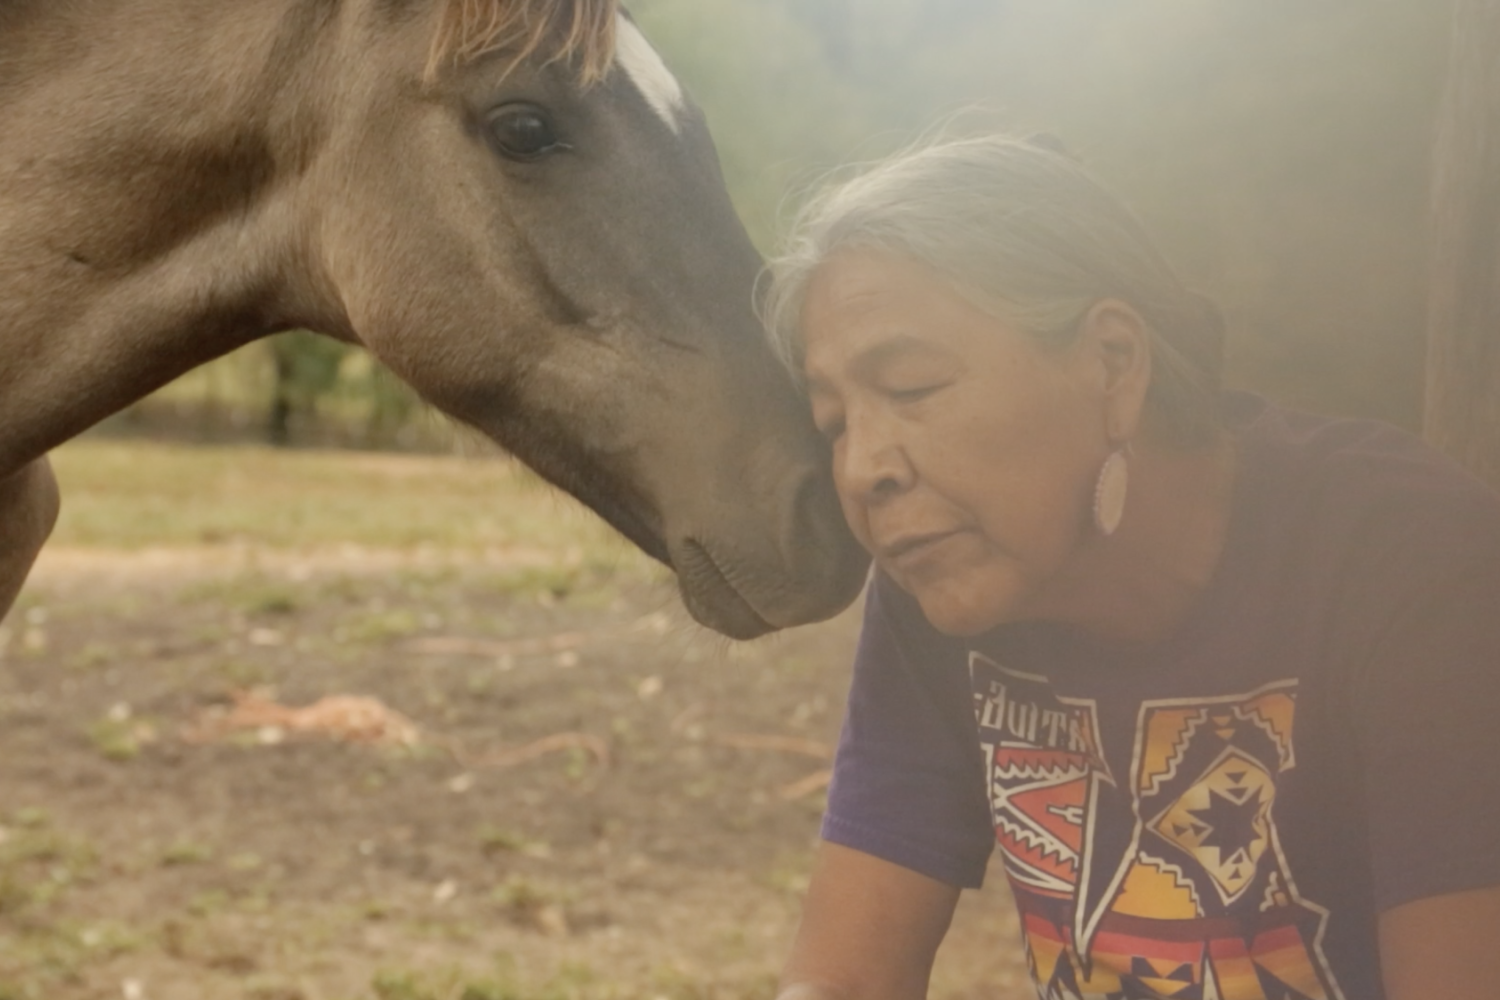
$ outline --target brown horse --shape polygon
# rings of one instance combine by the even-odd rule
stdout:
[[[675,568],[686,607],[703,623],[736,638],[826,617],[851,600],[864,563],[845,529],[823,467],[823,453],[792,387],[764,344],[751,296],[760,263],[730,205],[703,119],[632,21],[605,0],[0,0],[0,615],[8,605],[55,516],[56,494],[44,452],[192,367],[274,331],[300,326],[364,346],[439,408],[480,430],[593,508],[646,552]]]

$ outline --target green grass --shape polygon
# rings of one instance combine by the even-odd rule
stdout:
[[[500,961],[494,974],[476,976],[459,966],[436,970],[387,969],[376,973],[369,984],[375,1000],[747,1000],[775,995],[775,976],[767,975],[735,987],[707,983],[668,965],[654,971],[650,983],[621,984],[582,961],[562,962],[546,978],[530,982],[523,981],[506,962]]]
[[[277,549],[349,545],[376,548],[413,549],[424,546],[450,550],[515,549],[542,550],[568,566],[618,566],[641,558],[598,518],[509,459],[390,455],[320,451],[288,451],[252,446],[196,446],[86,439],[68,443],[51,454],[63,493],[63,510],[52,544],[115,549],[237,543]]]
[[[18,810],[7,818],[0,813],[0,825],[6,828],[5,836],[0,841],[0,916],[13,918],[25,911],[46,906],[73,888],[92,879],[98,864],[98,855],[92,843],[82,838],[70,836],[53,828],[49,817],[36,810]]]

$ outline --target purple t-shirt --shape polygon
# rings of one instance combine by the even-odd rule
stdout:
[[[1379,911],[1415,898],[1500,884],[1500,499],[1409,435],[1377,422],[1313,418],[1235,394],[1225,401],[1242,459],[1228,536],[1217,573],[1173,638],[1148,647],[1111,645],[1073,628],[1041,624],[1009,626],[970,640],[943,636],[927,623],[915,602],[884,577],[872,583],[822,836],[955,885],[977,887],[997,841],[1020,912],[1028,961],[1045,998],[1191,997],[1196,1000],[1381,999],[1376,927]]]

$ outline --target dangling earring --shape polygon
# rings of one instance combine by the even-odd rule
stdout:
[[[1096,484],[1093,511],[1094,524],[1098,531],[1106,537],[1112,535],[1120,525],[1123,516],[1128,486],[1128,467],[1125,447],[1111,453],[1103,464]]]

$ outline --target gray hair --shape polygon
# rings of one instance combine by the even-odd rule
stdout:
[[[1046,344],[1062,347],[1071,342],[1088,310],[1102,298],[1118,298],[1132,305],[1147,323],[1154,369],[1148,397],[1168,435],[1185,444],[1205,441],[1216,429],[1223,346],[1223,321],[1213,304],[1185,287],[1134,215],[1072,158],[1034,142],[1004,135],[942,140],[901,153],[819,193],[798,213],[783,253],[768,264],[769,286],[761,308],[774,347],[794,373],[802,368],[800,316],[807,287],[816,269],[840,248],[875,249],[915,258],[952,282],[959,292],[992,315],[1014,322]]]

